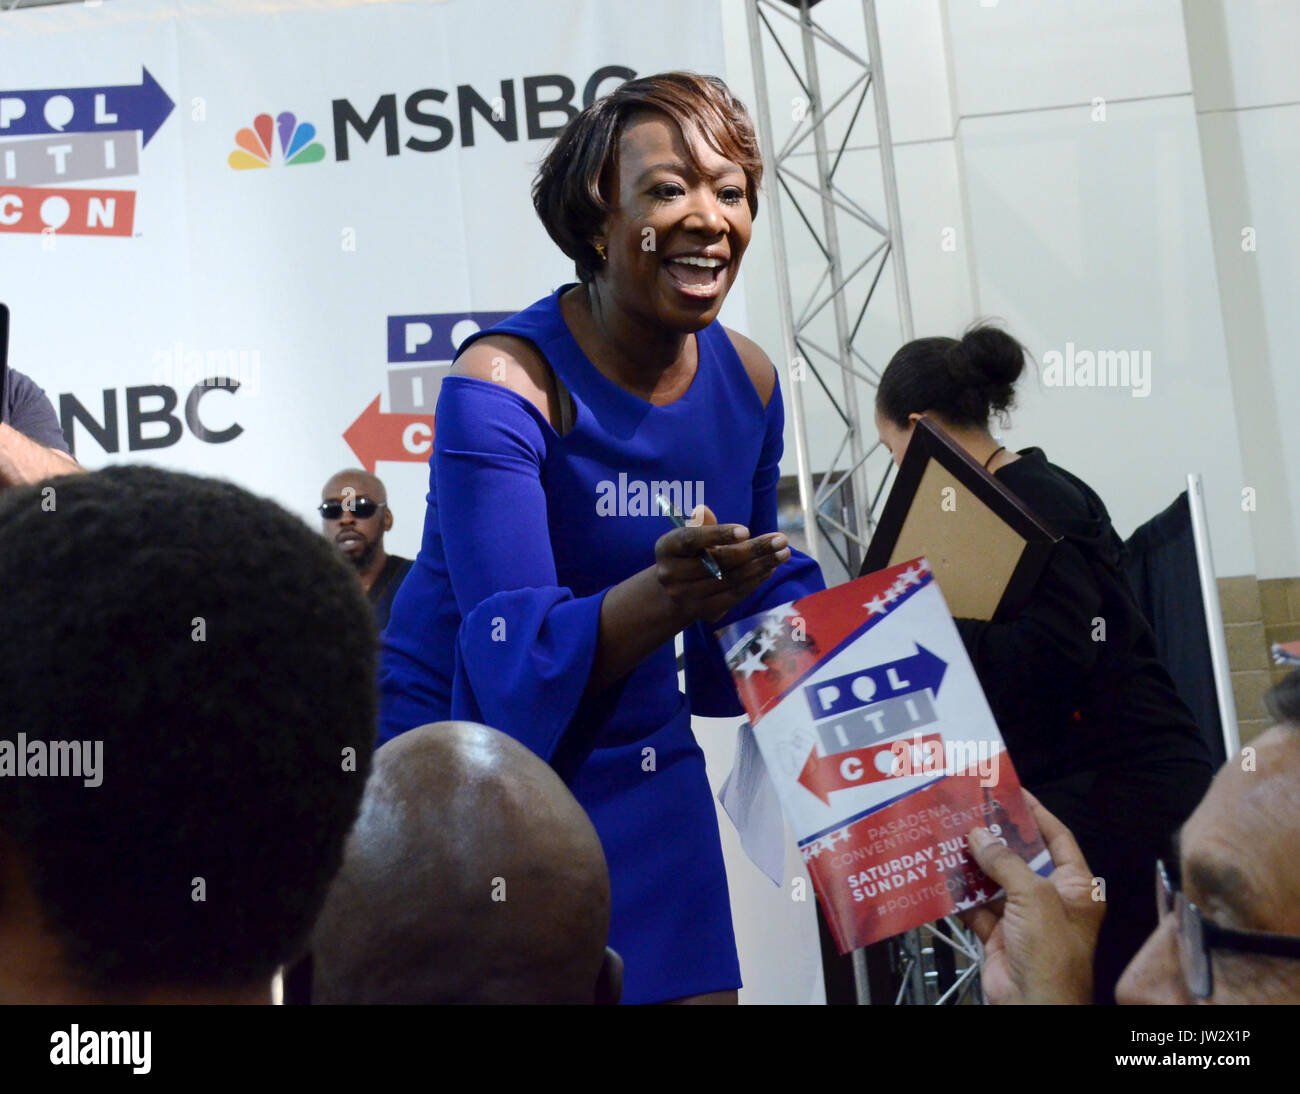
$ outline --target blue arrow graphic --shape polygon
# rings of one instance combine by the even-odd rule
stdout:
[[[948,664],[917,642],[915,655],[805,686],[804,690],[815,719],[828,717],[897,696],[928,690],[936,697]]]
[[[0,137],[38,135],[65,132],[84,133],[113,130],[140,130],[143,135],[142,145],[147,145],[174,108],[174,103],[146,68],[142,68],[141,84],[82,88],[0,91]]]
[[[909,681],[912,686],[908,688],[900,688],[895,694],[903,694],[909,691],[918,691],[928,689],[936,696],[948,664],[916,642],[917,653],[912,657],[900,660],[897,664],[899,676]],[[886,670],[891,666],[883,666]]]

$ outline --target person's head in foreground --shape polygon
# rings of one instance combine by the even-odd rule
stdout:
[[[0,693],[5,696],[5,728],[0,737],[0,1002],[270,1002],[273,974],[300,952],[334,873],[362,793],[374,728],[374,636],[370,609],[333,547],[281,507],[231,484],[143,467],[125,466],[12,490],[0,498],[0,626],[9,637],[0,653]],[[348,717],[334,716],[328,698],[337,692],[348,696]]]
[[[1158,903],[1160,923],[1119,980],[1116,999],[1123,1004],[1300,1004],[1300,864],[1294,850],[1300,839],[1300,670],[1269,693],[1269,709],[1279,722],[1222,767],[1200,805],[1184,824],[1168,859],[1153,880],[1153,897]],[[1040,878],[981,829],[970,838],[978,862],[1007,892],[1006,906],[985,908],[967,914],[967,921],[986,945],[984,985],[991,1002],[1089,1002],[1092,954],[1102,914],[1089,869],[1068,830],[1034,801],[1035,812],[1057,867],[1050,879]]]
[[[982,324],[971,327],[960,340],[947,337],[922,337],[905,344],[895,353],[881,376],[875,403],[875,422],[880,442],[889,450],[896,465],[901,463],[917,421],[924,415],[932,419],[967,450],[977,455],[996,446],[989,428],[992,418],[1003,418],[1014,405],[1016,384],[1025,366],[1025,350],[1017,340],[997,327]]]
[[[387,504],[386,490],[381,479],[358,468],[337,472],[323,486],[318,510],[321,515],[323,533],[357,572],[363,575],[381,568],[384,560],[383,536],[393,525],[393,515]]]
[[[502,733],[474,723],[450,722],[422,726],[397,737],[376,751],[360,814],[346,845],[345,856],[312,937],[313,1004],[416,1003],[617,1003],[621,990],[621,960],[607,946],[611,895],[604,855],[591,821],[553,770],[527,748]]]
[[[750,115],[720,79],[684,72],[670,72],[628,81],[587,108],[566,126],[541,166],[533,187],[534,208],[553,241],[575,264],[577,276],[587,287],[595,313],[617,314],[648,326],[692,334],[714,320],[735,280],[752,232],[763,165]]]

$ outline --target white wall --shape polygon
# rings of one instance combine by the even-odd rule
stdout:
[[[947,5],[958,96],[958,135],[965,163],[979,308],[1004,319],[1036,357],[1068,347],[1150,352],[1150,395],[1138,398],[1134,389],[1022,386],[1021,408],[1007,437],[1011,445],[1041,444],[1054,461],[1077,472],[1103,495],[1122,535],[1162,508],[1183,488],[1186,471],[1204,474],[1215,561],[1221,575],[1255,571],[1250,525],[1239,504],[1244,483],[1235,416],[1180,6],[1172,0],[1081,2],[1074,0],[1003,1],[990,9],[954,0]]]
[[[1220,576],[1253,572],[1265,577],[1299,573],[1300,470],[1287,477],[1284,465],[1300,466],[1300,438],[1280,418],[1300,401],[1300,373],[1284,351],[1300,334],[1287,262],[1300,240],[1300,219],[1283,197],[1297,165],[1297,74],[1284,44],[1300,40],[1294,3],[1224,3],[1228,55],[1204,96],[1193,19],[1177,0],[881,0],[877,5],[916,335],[957,333],[977,316],[1000,317],[1039,360],[1052,349],[1135,350],[1151,353],[1151,393],[1143,399],[1128,389],[1050,387],[1027,375],[1007,443],[1038,446],[1101,493],[1122,536],[1170,503],[1192,469],[1205,476],[1215,564]],[[761,216],[744,277],[752,334],[777,358],[781,351],[768,225]],[[748,103],[754,96],[743,0],[722,0],[729,81]],[[807,388],[813,465],[824,466],[841,432],[820,391]],[[869,360],[883,365],[900,341],[890,285],[881,284],[882,309],[864,339]],[[813,11],[816,20],[861,44],[857,0],[826,0]],[[868,194],[879,187],[873,125],[868,124],[846,154]],[[807,234],[785,214],[791,281],[803,285],[817,257]],[[1239,279],[1224,264],[1224,240],[1235,246],[1241,223],[1255,224],[1262,242]],[[769,53],[768,72],[777,130],[790,124],[777,112],[799,92]],[[1217,138],[1238,150],[1227,185],[1215,181],[1227,158],[1209,144]],[[1252,299],[1259,321],[1243,325],[1236,300]],[[1242,512],[1244,487],[1258,491],[1259,512]],[[1237,196],[1246,211],[1221,209],[1221,190]],[[944,251],[940,243],[945,228],[956,229],[957,251]]]
[[[1300,567],[1300,434],[1294,422],[1300,403],[1300,369],[1296,364],[1296,347],[1300,342],[1300,313],[1295,306],[1296,256],[1300,251],[1300,215],[1295,202],[1295,181],[1300,174],[1300,74],[1293,57],[1300,40],[1300,4],[1275,0],[1198,0],[1184,4],[1194,94],[1227,341],[1236,397],[1235,403],[1246,481],[1258,489],[1257,510],[1252,516],[1259,578],[1294,576]]]

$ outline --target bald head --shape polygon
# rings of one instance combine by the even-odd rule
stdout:
[[[387,557],[383,545],[383,536],[393,525],[393,514],[388,506],[385,486],[378,477],[361,469],[350,469],[334,473],[321,490],[322,505],[334,504],[334,508],[328,511],[322,508],[322,531],[362,576],[363,586],[368,589],[375,576],[383,567]]]
[[[345,497],[344,491],[350,487],[355,497],[367,497],[377,502],[387,502],[386,490],[382,481],[375,475],[360,469],[346,469],[336,473],[330,478],[322,489],[322,500]]]
[[[473,723],[449,722],[419,727],[392,740],[375,753],[359,817],[347,843],[343,863],[313,934],[313,1003],[589,1003],[596,1000],[611,971],[606,962],[610,901],[608,874],[601,846],[590,820],[552,769],[529,750],[504,734]]]

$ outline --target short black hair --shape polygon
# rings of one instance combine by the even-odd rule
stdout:
[[[1025,366],[1025,348],[1004,330],[987,324],[975,324],[959,339],[944,337],[924,337],[905,344],[894,354],[880,379],[875,403],[880,414],[899,428],[906,428],[911,413],[935,412],[954,426],[986,427],[992,415],[1004,416],[1014,404],[1014,387]]]
[[[688,156],[692,138],[698,136],[715,151],[741,167],[747,178],[746,197],[752,217],[757,215],[763,167],[756,130],[745,107],[720,78],[678,70],[630,80],[594,102],[568,122],[545,157],[534,180],[532,192],[534,208],[552,240],[573,261],[580,281],[590,281],[600,263],[591,238],[600,232],[611,211],[609,187],[622,133],[632,115],[649,109],[669,116],[688,139]]]
[[[0,682],[9,739],[103,741],[101,786],[66,777],[0,778],[0,832],[17,854],[49,929],[63,947],[66,972],[91,989],[121,996],[157,988],[244,987],[266,978],[301,950],[341,859],[343,842],[357,812],[374,740],[376,639],[372,615],[353,574],[323,537],[275,503],[232,484],[139,466],[119,466],[0,493]]]

